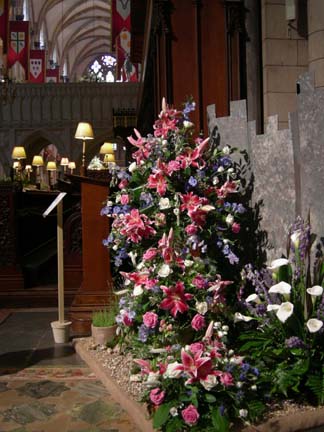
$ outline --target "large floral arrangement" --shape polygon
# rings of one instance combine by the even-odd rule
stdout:
[[[242,290],[242,310],[234,315],[239,326],[245,326],[245,331],[241,337],[244,342],[243,351],[247,351],[264,371],[263,380],[267,382],[272,394],[292,397],[297,399],[301,397],[312,403],[316,402],[320,404],[324,404],[324,342],[323,335],[324,307],[323,284],[324,274],[323,255],[319,246],[312,254],[312,248],[315,238],[311,233],[310,224],[299,217],[290,230],[287,257],[280,258],[273,261],[270,266],[259,271],[250,265],[246,265],[242,273],[243,278],[246,282],[245,292],[250,294],[245,297]],[[252,285],[254,291],[248,291]]]
[[[229,427],[229,420],[252,418],[261,413],[261,403],[257,402],[256,383],[259,372],[228,347],[229,327],[226,321],[237,298],[236,288],[240,279],[239,258],[241,247],[239,239],[245,210],[239,172],[231,156],[235,150],[226,146],[221,149],[207,138],[194,137],[193,128],[188,116],[195,104],[189,101],[182,112],[169,108],[163,101],[161,113],[154,125],[154,134],[144,137],[135,129],[136,138],[130,137],[129,141],[137,148],[132,157],[136,160],[125,170],[115,169],[113,184],[118,190],[101,212],[112,218],[111,233],[104,243],[110,248],[115,266],[120,268],[124,283],[120,291],[120,309],[117,319],[120,335],[131,347],[148,389],[145,399],[153,416],[154,427],[169,431],[204,430],[226,431]]]

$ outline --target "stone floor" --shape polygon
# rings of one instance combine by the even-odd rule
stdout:
[[[54,345],[50,322],[57,319],[55,312],[14,312],[0,326],[0,432],[69,432],[75,431],[82,432],[139,432],[121,406],[113,400],[109,393],[90,370],[76,354],[71,343],[62,345]]]

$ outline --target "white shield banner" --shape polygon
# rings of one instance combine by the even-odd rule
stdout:
[[[32,76],[36,79],[41,74],[42,70],[42,59],[30,59],[30,72]]]

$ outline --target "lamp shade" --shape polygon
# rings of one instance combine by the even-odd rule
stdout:
[[[30,165],[26,165],[25,168],[26,171],[30,171],[31,173],[32,169],[32,166]]]
[[[12,159],[25,159],[26,157],[26,153],[24,147],[20,146],[17,146],[16,148],[15,146],[12,152]]]
[[[68,167],[70,169],[75,169],[76,167],[76,166],[75,162],[71,161],[73,162],[69,162]]]
[[[115,162],[115,158],[114,154],[105,154],[104,159],[104,163],[110,163]]]
[[[100,148],[100,154],[114,154],[114,144],[112,143],[105,142]]]
[[[14,161],[13,163],[13,167],[14,169],[18,169],[19,167],[20,166],[18,161]]]
[[[75,138],[85,140],[94,139],[94,136],[92,126],[88,123],[84,122],[80,122],[77,127],[75,134]]]
[[[43,166],[44,164],[43,157],[40,155],[35,155],[33,158],[32,165],[35,166]]]
[[[64,158],[61,159],[60,164],[62,166],[68,166],[69,164],[69,159],[64,157]]]
[[[52,161],[49,161],[47,164],[47,168],[46,166],[47,171],[56,171],[56,162]]]

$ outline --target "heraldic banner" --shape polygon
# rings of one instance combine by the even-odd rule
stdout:
[[[114,42],[123,29],[130,31],[131,21],[131,0],[113,0],[112,3],[112,41]]]
[[[59,69],[58,67],[54,69],[47,69],[46,72],[46,83],[59,83]]]
[[[44,83],[45,81],[46,62],[45,61],[45,50],[41,50],[39,49],[37,50],[30,50],[29,65],[29,82],[36,83]]]
[[[3,53],[5,54],[7,51],[8,29],[8,22],[9,4],[8,6],[9,0],[0,0],[0,38],[2,39],[3,43]]]
[[[9,41],[7,59],[7,65],[8,69],[12,68],[17,70],[16,78],[18,77],[24,80],[28,80],[28,73],[29,41],[29,21],[9,21]],[[14,64],[16,66],[13,68]]]

